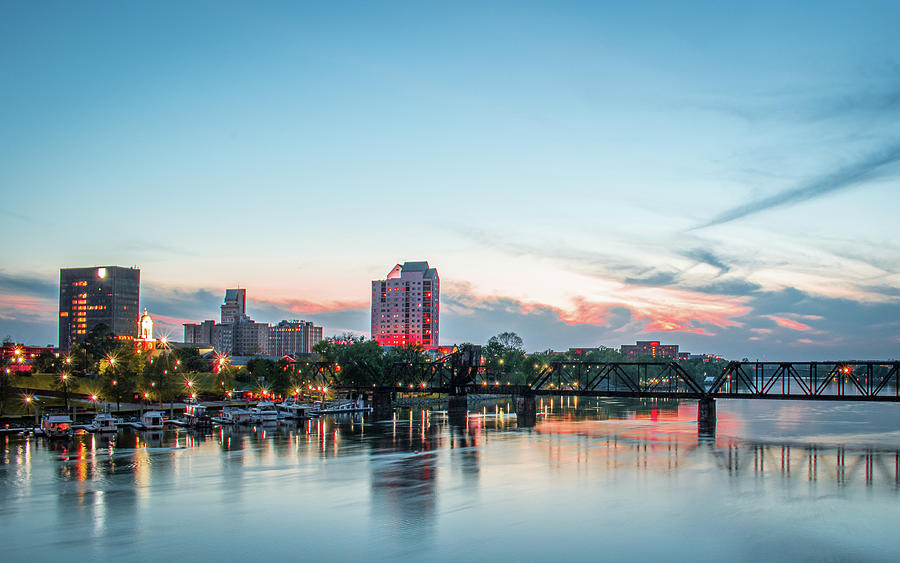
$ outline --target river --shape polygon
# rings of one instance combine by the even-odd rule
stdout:
[[[571,397],[540,400],[536,426],[521,429],[503,401],[451,423],[444,411],[400,410],[393,421],[375,422],[347,416],[241,432],[218,428],[202,436],[178,428],[156,433],[122,431],[112,439],[83,434],[66,443],[37,438],[10,437],[0,440],[0,520],[3,530],[2,561],[332,560],[549,561],[576,559],[640,561],[895,561],[900,559],[900,538],[895,534],[900,507],[900,404],[719,400],[716,435],[698,435],[695,402],[583,399]]]

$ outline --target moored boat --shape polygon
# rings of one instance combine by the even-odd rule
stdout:
[[[184,419],[188,426],[195,428],[202,427],[208,427],[212,425],[212,420],[207,411],[206,406],[197,404],[189,404],[185,406]]]
[[[276,423],[277,421],[278,413],[273,402],[269,401],[260,401],[258,404],[250,409],[250,417],[252,422],[260,424],[271,423]]]
[[[68,414],[57,414],[49,413],[42,415],[41,420],[40,430],[43,435],[50,438],[67,438],[72,436],[74,431],[72,425],[72,420]]]
[[[252,423],[251,418],[251,411],[238,407],[224,407],[218,417],[214,417],[213,421],[221,424],[234,425],[248,425]]]
[[[279,418],[296,420],[310,418],[318,415],[319,411],[316,406],[307,404],[300,403],[293,399],[289,399],[277,405],[276,406]]]
[[[98,433],[113,433],[118,431],[118,425],[122,422],[120,418],[113,417],[110,413],[102,412],[95,415],[95,416],[91,423],[86,428],[88,431]]]
[[[159,430],[164,428],[164,413],[157,411],[148,411],[141,414],[140,424],[141,428],[147,430]]]
[[[324,402],[320,407],[318,412],[321,414],[335,414],[361,412],[369,412],[373,408],[367,405],[361,397],[354,401],[349,399],[337,400],[325,404]]]

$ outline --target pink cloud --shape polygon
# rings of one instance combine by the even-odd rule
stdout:
[[[767,317],[774,321],[778,325],[785,328],[789,328],[794,330],[803,331],[810,330],[811,327],[805,324],[786,318],[773,315],[768,315]]]
[[[300,314],[315,314],[319,313],[341,311],[351,309],[357,309],[368,308],[370,304],[369,301],[333,301],[317,302],[299,299],[293,299],[284,301],[268,301],[277,306],[287,307],[292,312]]]
[[[675,331],[688,332],[700,334],[704,334],[704,330],[701,328],[689,328],[677,322],[665,320],[654,320],[647,324],[644,332],[663,331]]]
[[[529,302],[511,297],[477,295],[469,284],[455,284],[445,289],[445,293],[453,296],[458,303],[465,304],[453,309],[493,308],[501,304],[508,309],[527,314],[549,311],[556,315],[559,320],[569,325],[597,325],[608,326],[614,309],[623,308],[631,312],[631,322],[644,323],[643,331],[678,331],[709,335],[703,328],[695,327],[696,322],[722,327],[741,326],[735,318],[746,315],[750,310],[744,303],[744,297],[716,296],[684,290],[665,288],[654,288],[650,291],[624,291],[613,299],[597,301],[578,296],[572,298],[572,307],[567,307],[537,302]]]
[[[23,314],[27,317],[33,318],[37,317],[43,320],[55,320],[58,312],[58,304],[56,300],[52,300],[36,297],[13,295],[0,295],[0,318],[12,320],[17,320],[20,318],[15,313]]]

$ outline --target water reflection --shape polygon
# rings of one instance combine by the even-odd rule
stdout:
[[[590,400],[568,397],[540,399],[536,426],[519,430],[509,402],[486,405],[461,417],[439,410],[401,410],[391,421],[373,422],[355,414],[273,426],[219,427],[197,433],[178,428],[152,432],[125,430],[113,436],[79,435],[71,440],[5,438],[0,451],[0,517],[18,527],[11,540],[12,559],[50,560],[61,549],[76,549],[83,558],[110,558],[149,548],[163,558],[188,547],[202,548],[209,556],[236,557],[239,553],[208,538],[250,536],[267,541],[299,534],[309,540],[310,556],[392,558],[460,549],[474,557],[503,556],[515,539],[563,532],[567,521],[602,504],[621,518],[642,518],[665,528],[675,551],[711,509],[739,515],[743,507],[774,519],[790,512],[826,520],[826,525],[838,526],[840,510],[867,514],[876,524],[859,535],[869,543],[896,508],[900,486],[900,435],[893,405],[840,405],[721,402],[716,435],[697,436],[696,404],[667,401]],[[489,532],[498,544],[480,552],[457,544],[458,537]],[[335,538],[338,530],[352,542],[315,546],[316,538]],[[530,558],[553,556],[536,543]],[[45,547],[34,549],[35,540],[51,538]],[[833,517],[816,504],[832,503]],[[681,528],[670,524],[676,516],[685,520]],[[788,560],[776,550],[769,558]],[[545,515],[548,505],[562,512]],[[725,547],[718,555],[735,558]],[[813,504],[791,504],[799,497]]]

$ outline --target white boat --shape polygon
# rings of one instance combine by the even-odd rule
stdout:
[[[251,411],[238,407],[224,407],[221,412],[219,417],[214,417],[213,421],[221,424],[236,425],[248,425],[252,423],[251,418]]]
[[[319,414],[318,407],[312,405],[300,403],[293,399],[289,399],[275,406],[277,407],[279,418],[288,419],[304,419],[313,417]]]
[[[359,412],[368,412],[372,410],[372,407],[366,405],[365,401],[361,397],[354,401],[349,399],[341,400],[336,400],[326,404],[324,402],[320,407],[318,412],[322,414],[335,414]]]
[[[195,428],[204,427],[208,427],[212,425],[212,420],[207,411],[206,406],[197,404],[189,404],[185,406],[184,419],[188,426]]]
[[[252,422],[260,424],[271,423],[276,423],[277,421],[278,413],[273,402],[271,401],[261,401],[255,406],[250,409],[250,417]]]
[[[90,432],[103,433],[113,433],[118,431],[118,425],[122,422],[120,418],[113,417],[111,414],[104,412],[96,414],[90,425],[85,428]]]
[[[164,413],[159,411],[148,411],[141,414],[140,424],[143,429],[148,430],[159,430],[164,428]]]
[[[44,414],[41,418],[41,424],[40,429],[42,434],[47,437],[54,438],[61,438],[73,436],[72,420],[69,415],[63,414]]]

